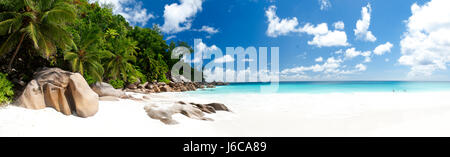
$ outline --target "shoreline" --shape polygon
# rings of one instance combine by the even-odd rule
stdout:
[[[149,136],[153,137],[182,136],[204,137],[219,136],[245,137],[250,136],[261,136],[265,137],[272,136],[282,137],[287,136],[450,136],[450,126],[445,124],[450,118],[450,107],[446,98],[450,92],[403,93],[399,94],[385,93],[364,93],[348,94],[344,93],[324,94],[274,94],[270,95],[250,94],[228,95],[211,95],[193,96],[189,93],[179,92],[168,92],[153,94],[126,93],[138,97],[146,95],[150,97],[150,101],[138,101],[126,99],[120,99],[120,101],[99,101],[99,111],[96,115],[86,118],[80,118],[73,115],[66,116],[51,108],[46,108],[42,110],[33,110],[12,106],[0,107],[0,136]],[[227,105],[234,112],[226,112],[220,111],[214,114],[206,114],[206,117],[215,119],[212,121],[205,121],[192,119],[180,114],[172,115],[180,124],[172,125],[167,125],[148,116],[143,109],[145,105],[152,103],[165,104],[169,105],[177,101],[203,103],[218,102]]]

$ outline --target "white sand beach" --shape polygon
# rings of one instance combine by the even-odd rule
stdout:
[[[56,111],[52,107],[41,110],[33,110],[12,106],[0,107],[0,136],[152,136],[209,136],[251,136],[389,136],[450,136],[450,92],[398,93],[362,93],[306,94],[238,94],[194,95],[187,93],[175,93],[167,93],[151,94],[149,101],[122,100],[118,101],[100,101],[98,113],[94,117],[84,118],[73,116],[66,116]],[[207,114],[206,117],[213,118],[215,121],[206,121],[191,119],[180,114],[173,116],[180,123],[175,125],[167,125],[158,120],[151,119],[143,109],[146,104],[159,104],[170,103],[175,101],[205,103],[216,102],[223,103],[234,112],[219,111],[214,114]],[[138,97],[143,94],[133,94]]]

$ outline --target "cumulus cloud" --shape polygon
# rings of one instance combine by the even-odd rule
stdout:
[[[219,30],[213,27],[207,26],[202,26],[202,28],[200,29],[195,29],[195,31],[204,32],[208,32],[206,33],[213,35],[211,34],[215,34],[219,32]]]
[[[310,45],[314,45],[320,47],[343,46],[348,46],[346,33],[343,31],[337,30],[333,30],[333,31],[329,30],[327,24],[325,23],[318,24],[317,26],[314,26],[308,23],[298,30],[301,32],[304,32],[311,35],[314,35],[313,39],[307,43]]]
[[[343,61],[342,59],[337,59],[333,57],[331,57],[327,59],[325,63],[321,64],[317,64],[310,66],[304,67],[306,66],[301,66],[293,68],[285,69],[281,71],[281,74],[295,74],[299,73],[302,74],[307,71],[317,72],[332,73],[337,73],[341,70],[338,69]]]
[[[432,0],[421,6],[414,4],[411,6],[412,16],[407,21],[407,30],[404,34],[400,42],[402,56],[398,60],[399,64],[410,66],[412,70],[408,73],[410,77],[421,76],[428,76],[432,75],[434,71],[447,69],[447,65],[450,61],[450,9],[447,8],[450,6],[450,1],[446,0]]]
[[[314,36],[312,40],[307,42],[310,45],[314,45],[320,47],[343,46],[348,46],[347,40],[347,36],[345,32],[339,29],[343,28],[344,23],[341,21],[337,22],[337,30],[329,30],[327,23],[322,23],[315,26],[309,23],[306,24],[301,28],[298,23],[297,17],[280,19],[276,14],[276,7],[273,5],[266,10],[266,16],[268,20],[268,27],[266,33],[269,37],[276,37],[290,34],[291,33],[306,33]]]
[[[198,12],[202,10],[202,6],[203,0],[180,0],[180,4],[176,3],[171,4],[169,5],[165,5],[164,10],[164,23],[162,27],[161,25],[161,31],[165,32],[166,33],[177,33],[186,30],[190,29],[192,24],[193,19],[197,13]]]
[[[298,32],[297,28],[298,24],[298,21],[296,17],[290,18],[280,19],[276,14],[276,6],[272,5],[266,11],[266,16],[268,20],[268,28],[266,32],[266,34],[270,37],[277,37],[281,35],[286,35],[289,33],[294,32]]]
[[[358,64],[354,67],[358,70],[356,71],[366,71],[367,67],[365,65],[361,64]]]
[[[372,51],[364,51],[364,52],[356,50],[355,48],[350,48],[346,50],[344,55],[345,57],[345,59],[352,59],[356,57],[361,56],[365,57],[364,63],[365,62],[371,62],[371,58],[370,58],[372,53],[370,52]]]
[[[375,48],[373,52],[375,53],[373,54],[379,55],[383,55],[383,54],[391,51],[391,49],[393,46],[390,42],[386,42],[388,43],[382,44],[380,45]]]
[[[343,21],[340,21],[336,22],[333,24],[335,28],[335,29],[339,30],[343,30],[345,27],[345,25]]]
[[[368,30],[370,25],[371,15],[371,10],[372,12],[371,6],[369,3],[368,5],[364,7],[363,6],[361,11],[362,19],[358,20],[356,24],[356,29],[354,29],[355,36],[359,39],[372,42],[376,41],[376,37],[372,34],[372,32]]]
[[[315,59],[315,62],[323,62],[323,58],[321,57],[319,57]]]
[[[320,10],[326,10],[331,7],[331,4],[329,0],[318,0],[320,5]]]
[[[146,12],[148,11],[144,8],[142,8],[142,2],[133,0],[91,0],[88,2],[97,2],[102,6],[109,6],[111,7],[114,14],[119,14],[123,16],[131,25],[135,25],[139,24],[144,27],[147,23],[149,19],[154,18],[154,15]]]

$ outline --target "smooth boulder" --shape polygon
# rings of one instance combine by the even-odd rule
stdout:
[[[83,77],[78,73],[74,73],[62,70],[58,68],[45,68],[34,74],[34,79],[28,83],[21,95],[18,98],[14,104],[29,109],[42,109],[46,107],[51,107],[60,112],[66,115],[70,115],[73,113],[81,117],[87,117],[95,115],[98,110],[98,103],[99,97],[89,86]]]

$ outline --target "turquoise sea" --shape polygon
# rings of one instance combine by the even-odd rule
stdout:
[[[268,88],[277,89],[274,93],[310,93],[314,94],[329,93],[343,93],[366,92],[435,92],[450,91],[450,82],[422,82],[400,81],[334,81],[330,82],[326,81],[310,81],[308,82],[279,82],[278,87],[274,86],[271,86],[271,83],[232,83],[226,86],[219,86],[216,88],[205,89],[189,92],[189,94],[224,94],[247,93],[265,93],[265,90],[261,90],[261,88]]]

